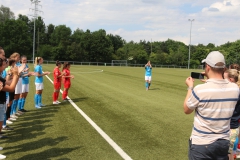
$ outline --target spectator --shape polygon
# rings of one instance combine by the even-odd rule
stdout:
[[[234,110],[236,104],[238,100],[239,92],[238,86],[234,83],[232,83],[225,79],[223,79],[223,75],[225,68],[225,61],[224,57],[221,53],[217,51],[213,51],[208,54],[207,58],[201,61],[205,63],[205,74],[207,77],[206,83],[198,85],[193,88],[194,84],[194,80],[189,76],[186,80],[186,84],[188,87],[188,91],[184,103],[184,110],[185,114],[190,114],[195,111],[193,127],[189,142],[189,151],[188,156],[190,160],[203,159],[208,160],[206,159],[223,160],[228,160],[229,141],[230,131],[230,120]]]

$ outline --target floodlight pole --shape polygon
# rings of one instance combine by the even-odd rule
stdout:
[[[35,53],[35,36],[36,32],[35,29],[36,31],[36,26],[35,21],[38,16],[38,13],[41,12],[38,8],[40,1],[38,0],[30,0],[33,5],[34,3],[34,8],[29,8],[33,11],[34,11],[33,17],[34,25],[34,29],[33,33],[34,31],[33,36],[33,63],[34,65]]]
[[[191,48],[190,50],[191,46],[191,35],[192,23],[194,20],[195,19],[190,19],[187,21],[190,21],[190,37],[189,50],[188,64],[188,70],[190,67],[190,54]]]

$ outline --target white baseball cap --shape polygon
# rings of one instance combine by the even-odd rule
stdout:
[[[223,54],[218,51],[214,51],[210,52],[206,58],[207,59],[202,60],[202,63],[206,63],[210,66],[214,68],[225,68],[225,59],[223,55]],[[220,65],[216,65],[219,63],[220,63]]]

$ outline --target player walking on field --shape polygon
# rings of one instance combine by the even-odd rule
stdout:
[[[70,64],[67,62],[65,62],[63,68],[63,72],[66,74],[62,76],[63,78],[64,90],[62,95],[62,99],[65,101],[68,100],[67,98],[68,94],[68,91],[71,85],[71,77],[73,80],[74,76],[70,74]]]
[[[151,79],[152,71],[152,67],[150,61],[148,61],[148,62],[145,66],[145,84],[146,90],[149,90],[149,88],[151,84]]]
[[[42,92],[44,87],[43,84],[43,76],[48,75],[51,73],[49,72],[44,72],[43,74],[42,68],[43,58],[39,57],[36,57],[35,60],[35,70],[34,68],[35,75],[35,79],[36,93],[34,98],[35,102],[35,108],[40,109],[38,108],[42,108],[40,107],[45,105],[42,104]]]
[[[58,101],[59,93],[61,86],[61,82],[62,76],[66,73],[62,72],[62,74],[59,69],[60,69],[62,64],[60,63],[62,62],[56,61],[56,66],[53,71],[54,81],[54,85],[53,100],[53,104],[57,104],[62,103]]]

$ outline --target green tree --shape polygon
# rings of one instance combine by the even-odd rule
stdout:
[[[30,56],[31,40],[27,24],[24,21],[20,20],[8,19],[10,20],[6,20],[5,23],[0,25],[0,35],[1,39],[0,40],[0,44],[4,44],[3,46],[5,51],[7,55],[8,56],[14,52],[18,52],[18,53],[27,55],[29,58]]]
[[[113,54],[118,54],[116,53],[119,48],[123,47],[124,43],[124,40],[119,35],[115,35],[109,34],[107,36],[111,42],[111,43],[113,47]]]
[[[51,45],[55,46],[62,45],[65,47],[70,44],[71,30],[68,26],[67,28],[66,25],[58,25],[60,26],[56,26],[52,34],[51,33],[51,37],[50,39]]]
[[[98,30],[100,31],[96,31],[92,33],[92,38],[91,53],[91,57],[92,57],[94,62],[111,62],[112,57],[111,56],[113,52],[113,47],[112,47],[110,39],[106,35],[106,31],[102,29]]]
[[[6,7],[2,5],[1,4],[0,11],[0,23],[4,23],[6,20],[11,19],[15,19],[14,13],[9,9],[11,8]]]

